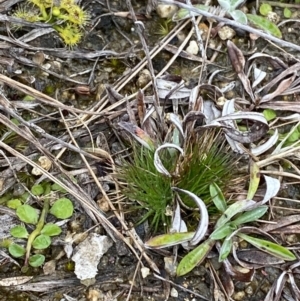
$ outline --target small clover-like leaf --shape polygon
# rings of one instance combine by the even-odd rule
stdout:
[[[8,205],[6,206],[12,209],[17,209],[20,205],[21,207],[22,203],[20,199],[12,199],[8,201],[7,201],[6,205]]]
[[[13,237],[18,238],[28,238],[28,234],[29,235],[25,227],[23,226],[18,225],[16,226],[11,229],[10,228],[10,233]]]
[[[289,8],[285,7],[283,13],[284,17],[289,19],[290,17],[291,19],[292,13],[292,12]]]
[[[276,111],[272,109],[265,109],[264,111],[263,109],[263,114],[267,121],[270,121],[276,118],[277,116]]]
[[[48,223],[50,224],[46,224],[43,228],[41,232],[41,234],[43,234],[49,236],[55,236],[59,235],[62,231],[60,227],[55,224]]]
[[[50,210],[50,213],[54,215],[56,217],[61,219],[65,219],[71,217],[73,213],[74,208],[72,202],[67,198],[60,198],[62,199],[58,199],[53,205]]]
[[[38,214],[36,210],[36,209],[29,205],[25,204],[20,206],[16,209],[16,213],[18,217],[22,222],[32,224],[36,224],[38,220]]]
[[[16,258],[20,257],[24,255],[26,251],[25,248],[17,244],[13,243],[9,246],[9,248],[8,249],[10,254],[14,257],[16,257]]]
[[[264,3],[260,5],[259,11],[261,15],[266,16],[271,12],[272,12],[272,6],[270,4]]]
[[[41,266],[44,262],[45,260],[45,256],[41,254],[35,254],[37,255],[30,256],[29,259],[29,265],[33,267],[37,267]]]
[[[44,193],[44,189],[42,185],[40,184],[35,184],[37,185],[33,185],[31,189],[32,194],[36,196],[42,195]]]
[[[32,246],[36,249],[45,249],[50,246],[51,242],[51,240],[49,236],[43,234],[38,236],[34,239],[34,240],[32,244]]]

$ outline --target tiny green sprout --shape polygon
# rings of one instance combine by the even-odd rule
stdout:
[[[51,187],[50,183],[46,182],[40,183],[42,184],[34,185],[31,190],[33,194],[41,196],[40,200],[43,200],[43,207],[40,213],[33,207],[27,204],[23,204],[16,206],[16,214],[18,217],[25,225],[18,225],[10,229],[10,234],[15,238],[27,240],[26,247],[22,245],[12,242],[6,245],[11,255],[17,258],[25,256],[25,261],[22,270],[24,272],[28,270],[28,265],[35,267],[41,266],[45,260],[45,256],[41,254],[30,255],[32,248],[36,250],[43,250],[48,248],[51,244],[51,237],[54,236],[60,235],[62,231],[58,225],[51,223],[46,223],[47,214],[49,213],[53,214],[56,218],[64,219],[70,217],[73,213],[73,204],[69,199],[65,198],[58,199],[54,202],[52,208],[50,205],[50,200],[47,196]],[[33,224],[35,228],[31,232],[27,229],[26,224]],[[14,201],[15,203],[20,200],[10,200],[11,205]],[[4,246],[3,242],[0,246]]]
[[[263,109],[263,114],[267,121],[270,121],[276,118],[277,116],[276,111],[275,111],[272,109],[265,109],[264,111]]]
[[[81,40],[83,36],[82,28],[87,25],[90,19],[89,13],[84,10],[78,5],[76,4],[75,0],[62,0],[58,4],[53,0],[27,0],[32,6],[26,5],[21,6],[15,11],[14,16],[21,18],[29,22],[37,22],[39,21],[54,24],[53,26],[54,28],[67,46],[72,47],[76,46]]]
[[[292,14],[292,12],[289,8],[285,7],[287,8],[284,8],[283,13],[285,18],[287,18],[287,19],[291,18]]]
[[[261,15],[266,16],[268,15],[268,13],[272,12],[272,8],[270,4],[264,3],[263,2],[260,6],[259,11]]]

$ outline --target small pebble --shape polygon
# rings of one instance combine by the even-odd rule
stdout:
[[[178,296],[178,291],[174,288],[172,288],[170,294],[171,297],[177,298]]]
[[[159,4],[156,8],[156,11],[160,18],[170,18],[177,12],[178,8],[176,5]]]
[[[233,39],[233,38],[236,34],[236,33],[231,27],[227,26],[223,26],[218,32],[218,36],[219,36],[221,40],[229,40]]]
[[[191,40],[188,47],[187,46],[186,50],[189,54],[196,55],[198,53],[199,49],[199,48],[196,41],[192,40]]]
[[[245,295],[246,295],[244,291],[239,291],[241,292],[234,293],[232,297],[233,297],[233,299],[237,301],[241,301],[245,299]]]

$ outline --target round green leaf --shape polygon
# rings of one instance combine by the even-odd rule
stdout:
[[[23,222],[31,224],[36,224],[38,220],[38,214],[36,210],[32,206],[25,204],[21,206],[20,206],[16,209],[16,213],[20,220]]]
[[[62,199],[58,199],[53,205],[50,210],[50,213],[54,215],[56,217],[61,219],[65,219],[71,217],[73,213],[73,209],[74,209],[72,202],[67,198],[60,198]]]
[[[45,256],[41,254],[35,254],[37,255],[30,256],[29,259],[29,265],[33,267],[37,267],[41,266],[44,262],[45,260]]]
[[[272,109],[265,109],[263,112],[263,114],[267,121],[270,121],[276,118],[277,114],[275,113],[277,112]]]
[[[7,207],[11,208],[12,209],[17,209],[20,205],[21,207],[22,203],[21,200],[17,199],[12,199],[7,202]]]
[[[50,224],[46,224],[43,228],[41,232],[43,234],[49,236],[54,236],[59,235],[62,231],[60,227],[54,224],[48,223]]]
[[[266,16],[268,15],[268,13],[272,12],[272,8],[270,4],[264,3],[260,5],[259,11],[261,15]]]
[[[23,226],[17,225],[19,226],[16,226],[11,229],[10,228],[10,233],[13,237],[18,238],[28,238],[28,234],[29,235],[25,227]]]
[[[283,15],[284,13],[284,17],[289,19],[290,17],[291,19],[292,13],[290,9],[286,7],[285,9],[284,7]]]
[[[38,185],[33,185],[31,189],[32,194],[36,196],[42,195],[44,193],[44,189],[42,185],[40,184],[36,184]]]
[[[17,258],[22,256],[24,255],[26,251],[25,248],[17,244],[13,243],[9,246],[9,252],[12,256]]]
[[[49,236],[43,234],[38,236],[37,236],[33,242],[32,245],[35,249],[45,249],[50,246],[51,242],[51,240]]]

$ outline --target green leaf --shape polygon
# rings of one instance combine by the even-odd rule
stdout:
[[[24,255],[26,251],[25,248],[17,244],[13,243],[9,246],[9,248],[8,249],[10,254],[14,257],[16,257],[16,258],[20,257]]]
[[[278,258],[283,260],[290,261],[296,260],[296,258],[294,254],[286,248],[275,243],[266,240],[255,238],[252,237],[242,233],[237,233],[238,236],[246,241],[260,250],[272,255]]]
[[[42,234],[49,236],[55,236],[59,235],[62,231],[60,227],[55,224],[49,223],[45,225],[42,230],[41,233]]]
[[[288,142],[297,142],[295,141],[299,140],[300,134],[298,130],[298,128],[295,128],[293,132],[290,134],[289,135],[287,139]]]
[[[41,254],[35,254],[37,255],[30,256],[29,259],[29,265],[33,267],[37,267],[41,266],[44,262],[45,260],[45,256]]]
[[[48,182],[44,182],[43,184],[43,188],[44,190],[43,194],[46,195],[50,194],[50,193],[52,189],[52,185]]]
[[[64,193],[68,192],[67,191],[59,185],[57,183],[53,183],[55,184],[52,184],[51,189],[54,191],[58,191]]]
[[[231,251],[233,243],[233,240],[231,239],[226,239],[224,240],[219,252],[219,262],[221,262],[225,260],[227,258]]]
[[[290,17],[291,19],[292,14],[291,10],[289,8],[285,7],[283,13],[285,18],[289,19]]]
[[[229,206],[223,214],[218,220],[215,226],[215,229],[221,227],[227,223],[233,216],[242,211],[244,211],[244,209],[247,205],[248,201],[246,200],[240,200],[242,201],[238,201]]]
[[[242,214],[237,218],[231,222],[233,224],[237,226],[243,224],[254,221],[258,220],[261,217],[267,212],[268,208],[268,206],[262,205],[264,206],[260,206],[250,211],[245,212]]]
[[[245,26],[248,22],[246,14],[244,13],[240,10],[234,10],[230,12],[231,17],[236,21],[242,24],[245,24]]]
[[[260,5],[259,11],[261,15],[266,16],[268,15],[268,13],[272,12],[272,8],[270,4],[264,3]]]
[[[32,244],[32,246],[36,249],[45,249],[50,246],[51,242],[51,240],[49,236],[42,234],[38,236],[34,239],[34,240]]]
[[[173,246],[186,242],[187,242],[192,239],[195,233],[196,232],[181,232],[179,233],[175,233],[159,235],[148,240],[144,245],[148,248],[157,248],[155,249]]]
[[[177,276],[182,276],[186,274],[192,270],[206,258],[206,256],[213,246],[215,242],[215,241],[208,239],[196,248],[194,249],[185,256],[184,257],[180,262],[177,268],[176,272]]]
[[[58,199],[53,205],[50,210],[50,213],[54,215],[56,217],[61,219],[65,219],[71,217],[73,213],[73,209],[74,209],[72,202],[67,198],[60,198],[62,199]]]
[[[12,209],[17,209],[20,205],[21,207],[22,203],[20,199],[12,199],[8,201],[7,201],[6,205],[8,205],[6,206]]]
[[[282,38],[282,36],[281,32],[278,27],[267,19],[263,17],[256,15],[248,14],[246,15],[249,21],[256,27],[263,30],[269,34],[279,38]]]
[[[31,189],[32,194],[36,196],[39,196],[43,194],[44,193],[44,189],[42,185],[40,184],[35,184],[37,185],[33,185]]]
[[[264,111],[263,109],[263,114],[267,121],[270,121],[276,118],[277,116],[276,111],[272,109],[265,109]]]
[[[16,209],[16,213],[19,218],[22,222],[32,224],[36,224],[38,220],[38,214],[36,210],[36,209],[29,205],[25,204],[21,206],[20,206]]]
[[[230,11],[235,10],[238,6],[244,2],[244,0],[218,0],[219,3],[222,8],[228,11]]]
[[[210,191],[210,194],[215,205],[218,210],[223,213],[227,208],[227,204],[224,197],[222,192],[218,185],[215,183],[211,183],[209,187]]]
[[[28,234],[29,235],[25,227],[23,226],[17,225],[19,226],[16,226],[11,229],[10,228],[10,233],[13,237],[18,238],[28,238]]]
[[[260,171],[258,166],[255,162],[251,160],[250,163],[250,182],[247,197],[248,200],[252,200],[258,188],[260,180]]]
[[[210,239],[214,240],[218,240],[222,239],[227,236],[229,235],[236,230],[236,226],[231,224],[232,223],[227,223],[227,224],[214,230],[212,234],[210,235]]]

